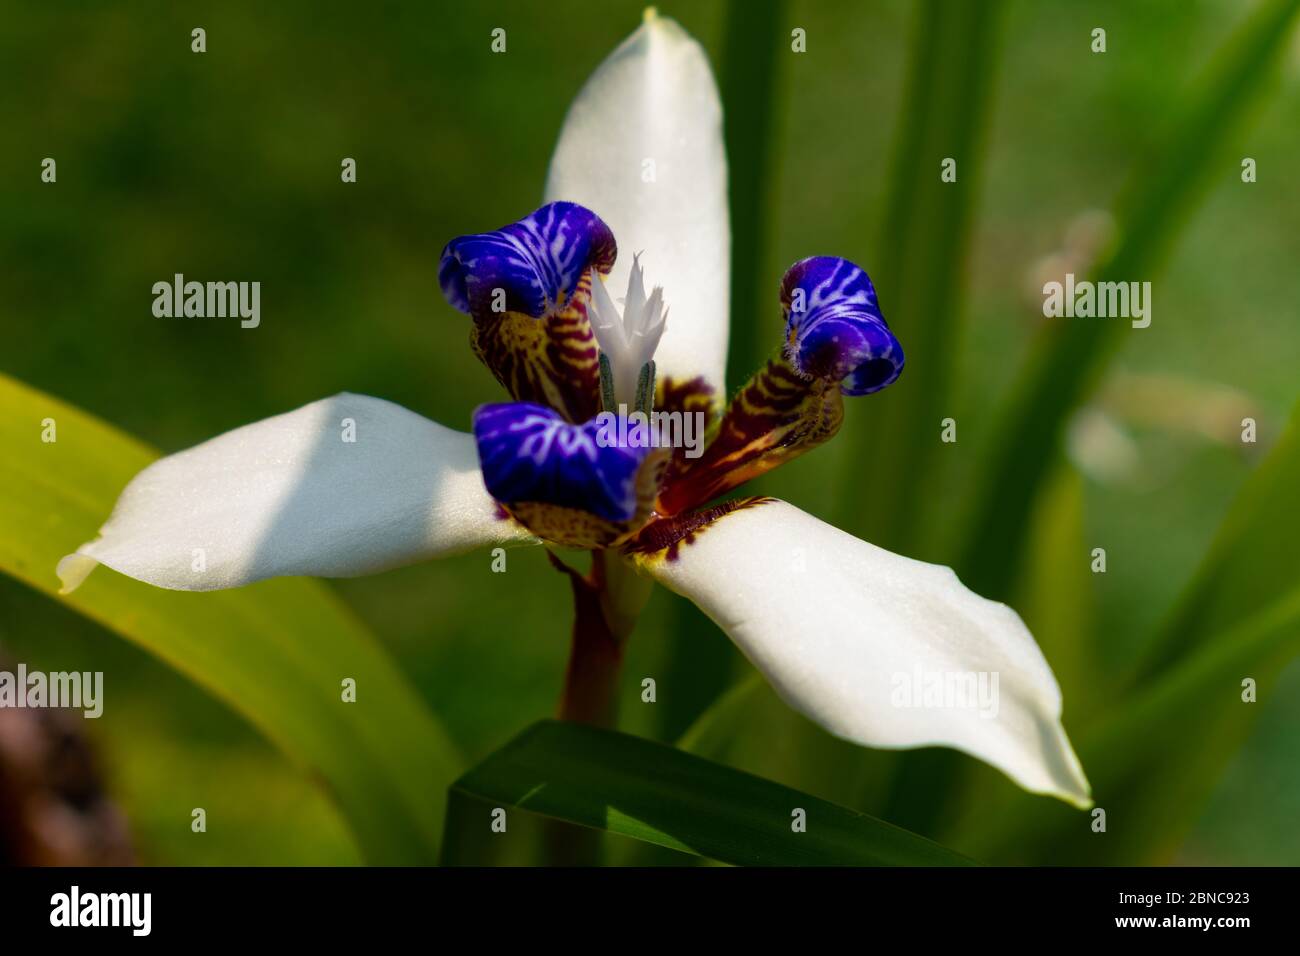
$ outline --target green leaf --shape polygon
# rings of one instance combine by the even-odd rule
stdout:
[[[101,567],[75,593],[57,599],[154,654],[235,709],[323,785],[341,809],[368,861],[379,863],[425,863],[436,860],[444,793],[460,768],[459,759],[442,729],[367,630],[325,586],[307,579],[278,579],[231,591],[188,593],[157,589]],[[96,534],[128,480],[158,456],[154,451],[80,410],[0,375],[0,488],[0,569],[52,597],[57,595],[56,561]],[[356,703],[344,703],[340,690],[345,677],[356,680]],[[53,419],[57,441],[42,441],[45,419]],[[107,675],[107,708],[112,708],[112,675]]]
[[[734,384],[747,380],[768,356],[759,329],[769,329],[772,283],[754,269],[754,264],[762,262],[770,226],[765,199],[773,168],[775,123],[781,112],[773,105],[783,60],[779,50],[787,33],[781,29],[785,5],[784,0],[732,0],[728,7],[720,82],[723,101],[727,156],[733,158],[729,170],[728,196],[732,227],[731,328],[727,381]]]
[[[1069,415],[1095,385],[1128,324],[1113,319],[1053,322],[1037,345],[1036,352],[1013,388],[1008,412],[979,480],[973,520],[963,551],[955,565],[963,581],[976,592],[1005,600],[1019,571],[1019,560],[1031,510],[1057,451],[1058,438]],[[1117,206],[1118,239],[1090,278],[1095,281],[1148,281],[1162,264],[1179,227],[1244,118],[1283,53],[1300,0],[1271,0],[1262,4],[1225,46],[1206,84],[1152,158],[1135,177]]]
[[[848,442],[843,487],[853,492],[839,496],[838,526],[889,550],[909,553],[927,497],[927,477],[935,471],[929,464],[952,380],[964,265],[983,162],[984,133],[996,64],[995,44],[1002,6],[999,2],[949,3],[930,0],[918,10],[900,129],[895,147],[888,208],[878,252],[870,270],[881,293],[881,306],[906,351],[907,370],[893,386],[867,400],[845,423]],[[942,181],[940,162],[949,157],[957,162],[955,182]]]
[[[968,860],[939,845],[871,817],[648,740],[582,725],[547,721],[536,724],[461,778],[452,788],[444,842],[447,862],[469,863],[491,825],[493,808],[506,809],[507,831],[490,837],[494,843],[509,844],[513,810],[629,838],[726,863],[745,865],[971,865]],[[792,832],[793,812],[798,807],[806,812],[806,832]]]
[[[756,699],[761,695],[766,683],[760,673],[754,671],[723,693],[691,725],[677,742],[677,746],[684,751],[717,759],[716,754],[730,746],[747,724]]]
[[[1060,464],[1034,510],[1031,533],[1027,541],[1029,559],[1019,583],[1017,598],[1013,603],[1036,639],[1060,686],[1070,722],[1076,723],[1086,710],[1102,702],[1122,678],[1098,660],[1097,647],[1091,636],[1096,620],[1094,605],[1094,578],[1085,559],[1089,552],[1084,531],[1084,479],[1067,463]]]

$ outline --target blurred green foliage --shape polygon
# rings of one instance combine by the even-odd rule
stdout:
[[[8,12],[0,41],[0,102],[7,132],[0,154],[1,369],[169,451],[344,389],[383,396],[456,428],[499,390],[468,351],[466,321],[437,294],[436,257],[448,237],[506,223],[538,203],[547,159],[568,103],[595,64],[640,20],[637,2],[523,1],[488,5],[136,4],[126,8],[55,2]],[[1274,445],[1296,395],[1300,241],[1300,57],[1292,34],[1280,73],[1254,118],[1219,147],[1206,196],[1178,233],[1154,292],[1153,326],[1121,339],[1090,406],[1138,463],[1127,471],[1094,467],[1097,455],[1072,454],[1036,503],[1014,601],[1036,632],[1065,689],[1067,730],[1113,706],[1097,687],[1138,667],[1256,461],[1203,422],[1242,406],[1260,418],[1260,453]],[[968,522],[969,495],[991,454],[1001,411],[1041,325],[1036,270],[1115,197],[1194,95],[1207,61],[1256,5],[1218,0],[1008,2],[1001,9],[978,186],[971,213],[959,317],[947,338],[944,413],[960,421],[959,443],[930,456],[907,553],[950,562]],[[734,265],[754,307],[733,315],[734,334],[756,360],[781,338],[776,286],[788,263],[810,254],[844,254],[874,271],[891,253],[896,154],[917,4],[788,1],[771,14],[784,37],[796,25],[808,31],[808,53],[775,47],[770,104],[736,94],[726,67],[745,19],[720,1],[658,4],[704,43],[728,94],[729,125],[751,139],[729,158],[757,209],[735,211],[762,236]],[[54,601],[0,577],[0,644],[34,666],[105,669],[109,708],[91,731],[101,742],[144,860],[165,863],[357,862],[359,852],[330,804],[244,724],[182,678]],[[481,759],[556,707],[568,643],[569,591],[539,552],[511,552],[507,575],[490,574],[480,554],[329,585],[379,637],[470,761]],[[1177,846],[1160,846],[1150,859],[1205,863],[1296,863],[1300,838],[1291,823],[1300,786],[1300,669],[1293,664],[1260,700],[1256,725]],[[705,754],[870,814],[885,812],[899,761],[832,740],[757,687],[733,733]],[[721,635],[689,626],[712,665],[693,667],[678,599],[658,590],[633,639],[625,677],[623,730],[672,741],[729,675],[743,680],[747,667]],[[887,525],[891,500],[863,495],[868,469],[893,451],[879,439],[883,395],[851,402],[842,436],[763,481],[764,488],[828,519],[855,510],[866,528]],[[151,283],[175,274],[261,280],[263,320],[256,332],[214,321],[162,322],[150,315]],[[1018,797],[1011,783],[974,767],[973,820]],[[228,821],[220,841],[191,839],[187,814],[201,796]],[[660,696],[700,702],[685,708],[646,707],[637,694],[642,676],[660,676]],[[1078,576],[1094,546],[1107,547],[1108,574]],[[1259,183],[1240,183],[1240,156],[1258,160]],[[58,159],[58,185],[40,184],[39,161]],[[888,318],[899,291],[880,275],[881,304]],[[356,157],[358,183],[341,185],[338,163]],[[490,30],[508,29],[508,53],[490,53]],[[189,52],[192,27],[207,29],[208,53]],[[1091,54],[1089,32],[1106,27],[1108,53]]]

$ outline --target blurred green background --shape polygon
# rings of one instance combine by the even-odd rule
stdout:
[[[8,5],[1,34],[0,279],[5,335],[0,370],[85,409],[167,452],[342,390],[378,395],[463,430],[474,407],[501,394],[467,348],[467,320],[444,303],[436,285],[436,257],[449,237],[502,225],[538,205],[549,154],[569,102],[592,69],[640,20],[642,3],[553,0],[544,4],[74,4]],[[1235,492],[1277,434],[1296,396],[1300,330],[1300,49],[1291,38],[1280,75],[1238,143],[1230,145],[1155,284],[1152,327],[1130,335],[1071,432],[1069,468],[1047,501],[1081,502],[1079,569],[1030,564],[1025,580],[1085,569],[1091,547],[1107,548],[1109,573],[1089,577],[1078,607],[1037,607],[1026,583],[1018,606],[1060,667],[1044,631],[1063,616],[1089,635],[1096,668],[1130,667],[1196,567]],[[1086,273],[1112,199],[1249,5],[1233,1],[1020,2],[1002,10],[966,268],[962,326],[951,341],[952,387],[943,413],[958,419],[960,440],[937,457],[911,555],[950,562],[975,468],[989,450],[995,416],[1042,320],[1036,288],[1064,261]],[[142,651],[9,578],[0,576],[0,648],[34,668],[106,671],[106,716],[89,726],[144,863],[357,863],[358,851],[332,804],[237,716]],[[760,195],[758,244],[735,263],[739,303],[757,303],[731,321],[754,366],[782,335],[775,290],[785,267],[807,254],[841,254],[872,268],[887,251],[886,221],[914,4],[791,1],[778,9],[767,99],[727,98],[733,120],[763,133],[761,155],[732,151],[733,176],[753,176]],[[510,553],[508,574],[493,575],[481,553],[332,586],[380,638],[472,763],[555,709],[568,647],[569,589],[539,551]],[[1293,663],[1264,700],[1253,731],[1164,863],[1279,864],[1300,862],[1300,668]],[[633,639],[624,676],[623,729],[673,741],[715,694],[749,669],[724,639],[659,589]],[[826,798],[885,813],[890,755],[861,755],[778,707],[725,760]],[[179,271],[193,278],[262,281],[262,327],[244,332],[234,320],[155,320],[150,286]],[[819,515],[889,508],[889,502],[855,496],[847,434],[764,481],[763,488]],[[722,78],[730,15],[743,24],[746,6],[696,0],[658,4],[698,38]],[[1260,454],[1244,454],[1236,436],[1243,413],[1260,419]],[[191,834],[188,808],[203,805],[221,833]],[[659,679],[660,704],[639,703],[641,677]],[[848,403],[854,426],[877,412],[871,398]],[[1240,183],[1240,156],[1258,160],[1259,183]],[[57,158],[58,185],[39,182],[39,161]],[[789,53],[791,28],[807,30],[808,53]],[[1088,50],[1093,26],[1109,32],[1104,56]],[[207,29],[207,54],[190,53],[192,27]],[[341,158],[357,159],[358,182],[340,183]],[[490,30],[507,29],[508,53],[490,52]],[[1068,731],[1077,708],[1064,677]],[[892,289],[877,277],[887,318]]]

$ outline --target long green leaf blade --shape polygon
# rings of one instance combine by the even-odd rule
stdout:
[[[582,725],[548,721],[533,726],[454,784],[445,842],[450,851],[471,831],[488,832],[493,808],[513,809],[732,864],[745,865],[968,865],[972,862],[935,843],[868,816],[648,740]],[[800,808],[806,812],[806,832],[794,832],[792,813]],[[506,841],[509,826],[493,840]],[[460,858],[451,862],[471,863],[475,860]]]
[[[1031,510],[1057,451],[1058,438],[1069,415],[1094,385],[1128,325],[1113,319],[1057,322],[1049,329],[1012,391],[1010,411],[979,481],[973,521],[956,568],[970,588],[989,597],[1005,599],[1019,570],[1019,560]],[[1283,53],[1300,0],[1270,0],[1260,6],[1225,47],[1205,87],[1153,157],[1133,180],[1118,209],[1119,236],[1091,278],[1097,282],[1149,280],[1168,252],[1176,230],[1214,168],[1216,162]]]
[[[459,758],[444,732],[371,635],[324,586],[308,579],[279,579],[232,591],[185,593],[155,588],[101,568],[75,593],[58,599],[162,659],[235,709],[323,785],[338,804],[369,861],[380,863],[426,863],[436,861],[445,790],[460,769]],[[0,570],[55,598],[59,585],[53,569],[59,558],[96,533],[128,479],[158,456],[154,451],[82,411],[0,375],[0,443],[6,450],[0,467]],[[344,678],[356,680],[356,703],[344,703],[341,691]],[[57,440],[42,442],[43,421],[53,419]],[[112,708],[112,674],[106,676],[107,707]]]
[[[784,35],[781,29],[785,0],[733,0],[728,7],[721,81],[727,154],[732,160],[729,166],[729,207],[732,224],[731,329],[727,380],[734,387],[747,379],[766,357],[765,337],[759,331],[771,329],[771,282],[753,267],[763,260],[770,224],[765,200],[775,161],[772,145],[777,121],[776,92],[781,66],[778,54]]]
[[[1002,7],[1000,2],[950,3],[931,0],[918,9],[900,132],[894,154],[889,206],[876,260],[867,266],[880,290],[882,309],[903,345],[908,365],[898,382],[855,409],[844,426],[850,442],[838,524],[842,527],[890,550],[910,552],[918,517],[927,497],[926,484],[951,381],[959,317],[960,291],[973,211],[981,179],[985,124],[996,62],[994,53]],[[955,160],[956,181],[941,178],[941,161]]]

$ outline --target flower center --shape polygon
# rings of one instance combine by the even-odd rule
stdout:
[[[602,367],[612,379],[612,392],[615,403],[632,407],[637,403],[638,392],[644,389],[643,378],[652,377],[649,367],[666,325],[667,310],[664,305],[662,287],[656,286],[647,297],[645,290],[644,277],[637,253],[630,271],[627,291],[621,313],[606,290],[602,279],[593,272],[588,318],[603,357]]]

